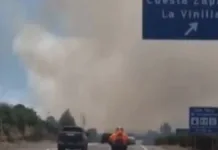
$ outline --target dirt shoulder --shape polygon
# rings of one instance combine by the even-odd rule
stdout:
[[[53,145],[56,143],[52,141],[45,141],[47,140],[44,141],[34,142],[20,141],[12,143],[6,142],[0,142],[0,149],[4,149],[17,148],[32,147],[32,148],[37,146],[38,147],[40,146]]]

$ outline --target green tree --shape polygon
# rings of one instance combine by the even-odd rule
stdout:
[[[64,113],[63,113],[59,121],[59,122],[52,116],[47,117],[46,120],[42,120],[37,114],[35,110],[31,108],[26,107],[25,105],[19,104],[13,106],[5,103],[0,103],[0,118],[4,133],[2,135],[6,135],[6,139],[12,141],[16,139],[22,138],[26,140],[40,140],[46,137],[46,138],[55,140],[60,126],[74,126],[76,125],[75,121],[68,108]]]
[[[24,105],[20,104],[16,105],[13,107],[13,110],[16,115],[16,124],[18,128],[22,135],[26,134],[25,133],[25,127],[27,123],[26,114],[26,110],[25,112],[26,107]]]
[[[12,106],[4,103],[1,103],[0,106],[0,117],[1,127],[3,128],[0,128],[4,130],[0,132],[2,132],[7,135],[8,135],[10,130],[12,126],[15,126],[16,118],[12,110]]]
[[[0,106],[0,117],[1,121],[5,124],[9,124],[11,125],[15,124],[16,120],[16,116],[14,115],[12,110],[12,106],[9,105],[4,103],[1,103]]]
[[[13,111],[16,117],[16,124],[18,128],[22,135],[26,134],[25,133],[25,127],[28,126],[33,126],[33,127],[39,123],[40,119],[40,118],[34,110],[30,108],[28,108],[21,104],[20,104],[13,106]]]
[[[48,116],[46,119],[46,123],[50,124],[54,126],[58,126],[56,125],[58,124],[56,120],[53,116]]]
[[[35,111],[36,110],[34,110],[30,108],[26,108],[25,111],[25,116],[27,123],[26,121],[27,125],[31,126],[35,126],[37,123],[38,125],[38,123],[41,119],[40,118]]]
[[[46,119],[45,124],[46,122],[46,128],[48,132],[53,134],[57,134],[58,130],[58,122],[56,120],[53,116],[48,116]]]
[[[71,114],[69,109],[68,109],[64,112],[63,113],[60,118],[59,123],[60,127],[67,126],[76,126],[76,123],[74,118]]]

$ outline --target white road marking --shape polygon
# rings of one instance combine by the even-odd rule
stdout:
[[[142,145],[139,146],[144,150],[148,150],[148,148],[146,146]]]
[[[91,145],[95,146],[96,145],[101,145],[98,143],[88,143],[88,145],[93,146]]]

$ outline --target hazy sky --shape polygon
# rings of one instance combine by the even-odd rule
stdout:
[[[37,0],[10,1],[7,2],[1,2],[0,9],[4,13],[0,13],[3,24],[0,28],[1,43],[0,68],[2,73],[0,75],[0,88],[11,91],[8,97],[14,93],[20,93],[15,96],[10,96],[14,99],[20,99],[20,95],[27,95],[28,92],[27,87],[32,87],[35,93],[38,97],[38,101],[34,102],[35,97],[21,98],[24,103],[34,103],[41,104],[41,108],[51,112],[57,116],[66,108],[70,108],[72,112],[78,119],[81,113],[85,113],[88,118],[88,126],[96,126],[101,129],[112,128],[116,126],[121,125],[133,130],[142,130],[150,128],[157,128],[163,121],[169,121],[173,126],[182,127],[187,126],[188,116],[188,107],[194,105],[208,105],[217,106],[218,75],[217,46],[216,42],[192,41],[141,41],[141,0],[64,0],[60,1],[54,0],[46,0],[42,6],[42,1]],[[12,44],[15,49],[16,54],[12,54]],[[12,6],[15,8],[12,12],[8,11]],[[16,34],[16,38],[12,37]]]

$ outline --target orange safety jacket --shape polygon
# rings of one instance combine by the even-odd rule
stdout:
[[[128,140],[128,138],[127,134],[126,134],[123,132],[119,132],[121,131],[117,132],[116,132],[112,134],[109,138],[109,139],[113,144],[115,142],[117,138],[121,138],[124,144],[127,144]]]

